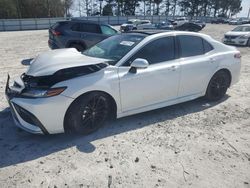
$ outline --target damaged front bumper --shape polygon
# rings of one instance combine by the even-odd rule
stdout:
[[[23,97],[21,93],[22,88],[22,84],[14,83],[12,87],[9,84],[10,77],[8,76],[5,92],[7,100],[9,104],[12,116],[16,125],[22,129],[28,132],[35,134],[52,134],[64,132],[63,122],[64,120],[64,116],[68,107],[71,103],[73,99],[60,95],[54,97],[44,98],[31,98]]]
[[[20,93],[14,89],[12,88],[10,88],[9,84],[10,76],[8,75],[5,91],[6,97],[9,104],[11,113],[14,121],[17,126],[22,129],[28,132],[35,134],[48,134],[48,132],[41,123],[34,115],[15,103],[12,99],[20,97]]]

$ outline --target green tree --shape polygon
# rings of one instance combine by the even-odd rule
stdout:
[[[102,13],[103,16],[113,16],[112,5],[110,4],[108,4],[104,6]]]

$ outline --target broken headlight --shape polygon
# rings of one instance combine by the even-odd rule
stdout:
[[[67,87],[60,87],[56,88],[42,89],[31,88],[23,91],[21,95],[25,97],[35,98],[39,98],[50,97],[58,95],[62,93]]]

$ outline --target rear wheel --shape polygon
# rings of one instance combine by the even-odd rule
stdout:
[[[104,93],[98,92],[94,92],[82,96],[77,99],[70,107],[67,113],[66,118],[66,127],[71,130],[69,131],[72,132],[76,132],[82,134],[89,134],[95,131],[102,126],[107,119],[108,119],[109,111],[109,102],[108,98]]]
[[[79,44],[74,44],[70,45],[71,48],[75,48],[76,50],[80,52],[85,50],[85,47],[83,45]]]
[[[222,99],[226,93],[228,88],[230,84],[230,77],[226,71],[218,71],[218,72],[214,74],[214,75],[211,79],[208,86],[205,97],[209,100],[212,101],[216,101]]]

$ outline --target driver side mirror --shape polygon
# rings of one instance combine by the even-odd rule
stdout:
[[[146,69],[149,65],[148,61],[145,59],[138,58],[136,59],[131,63],[130,67],[131,67],[129,71],[131,73],[136,73],[137,71],[137,69]]]

